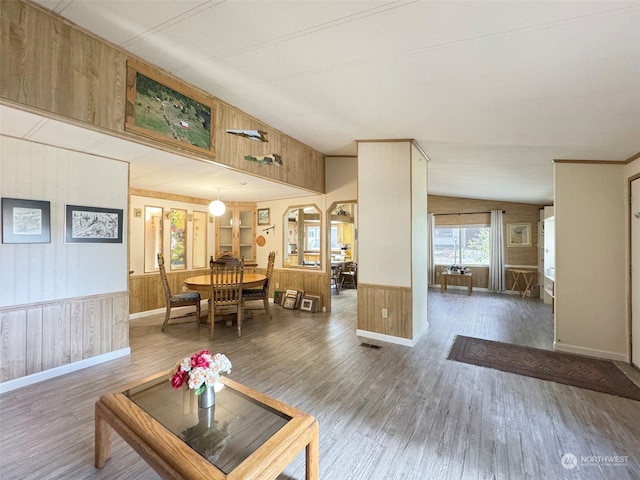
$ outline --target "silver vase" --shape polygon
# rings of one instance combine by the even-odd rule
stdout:
[[[198,408],[212,408],[215,404],[215,391],[213,386],[205,388],[203,392],[198,396]]]

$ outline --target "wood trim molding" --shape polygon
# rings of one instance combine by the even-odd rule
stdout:
[[[142,189],[130,188],[129,191],[129,196],[136,196],[153,198],[187,203],[207,205],[212,201],[209,199],[205,199],[173,194],[147,190]]]
[[[606,160],[598,160],[576,159],[554,159],[552,163],[579,164],[604,165],[623,165],[628,163],[627,159],[623,161],[615,160],[608,161]]]
[[[424,156],[428,163],[431,160],[429,156],[420,145],[416,140],[412,140],[412,143],[419,152]]]
[[[640,152],[639,152],[625,160],[625,163],[630,163],[634,161],[635,160],[640,158]]]
[[[141,189],[129,188],[129,196],[138,196],[187,203],[202,205],[207,205],[213,200],[174,194]],[[229,202],[225,201],[225,205],[228,207],[241,207],[256,208],[256,202]]]

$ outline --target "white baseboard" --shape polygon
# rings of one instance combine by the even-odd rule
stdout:
[[[369,340],[381,341],[382,342],[397,344],[410,347],[414,347],[417,342],[417,339],[409,339],[398,337],[357,329],[356,332],[357,337]]]
[[[573,353],[592,357],[605,359],[628,363],[629,363],[629,356],[625,354],[594,349],[561,343],[554,341],[553,346],[554,350],[569,353]]]
[[[131,354],[131,350],[128,346],[127,348],[122,349],[69,364],[57,367],[1,383],[0,384],[0,394],[57,377],[65,374],[70,373],[92,366],[122,357],[126,356]]]

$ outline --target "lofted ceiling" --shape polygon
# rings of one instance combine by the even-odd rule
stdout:
[[[356,140],[414,138],[429,156],[429,194],[544,204],[553,202],[553,159],[625,160],[640,151],[640,1],[499,2],[495,1],[202,1],[35,0],[36,3],[211,94],[325,154],[339,156],[357,154]],[[72,141],[77,149],[132,162],[132,187],[211,198],[212,187],[247,182],[247,186],[227,191],[239,197],[227,200],[264,200],[304,195],[308,192],[245,176],[232,171],[154,151],[146,147],[37,117],[26,133],[43,137],[36,140],[54,144],[62,137]],[[2,129],[11,115],[32,115],[2,107]],[[58,133],[65,128],[76,129],[68,138]]]

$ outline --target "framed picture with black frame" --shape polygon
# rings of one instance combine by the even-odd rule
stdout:
[[[66,234],[65,239],[66,243],[123,243],[123,210],[95,207],[71,205],[66,205]]]
[[[300,310],[304,311],[313,312],[314,310],[314,299],[306,297],[303,297],[301,301],[300,308]]]
[[[2,216],[2,243],[11,244],[51,243],[50,218],[50,201],[44,201],[9,198],[1,198]]]

